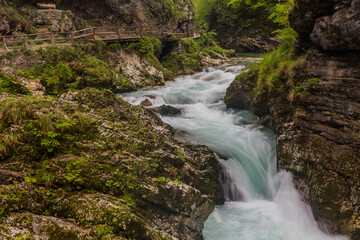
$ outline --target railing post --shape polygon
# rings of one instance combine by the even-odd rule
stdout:
[[[141,25],[140,30],[140,36],[142,39],[143,35],[143,29]]]
[[[73,31],[70,35],[71,41],[72,46],[75,46],[74,34]]]
[[[53,47],[56,47],[56,44],[54,39],[54,35],[52,32],[50,35],[51,43]]]
[[[120,28],[118,28],[116,30],[119,41],[121,39]]]
[[[6,44],[6,39],[7,38],[3,37],[3,46],[6,52],[9,52],[9,50]]]
[[[97,41],[96,36],[96,28],[92,28],[93,34],[93,38],[94,42]]]
[[[28,45],[27,36],[24,36],[24,41],[25,49],[28,50]]]

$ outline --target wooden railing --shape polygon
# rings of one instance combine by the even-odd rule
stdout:
[[[2,39],[3,51],[8,52],[15,49],[30,49],[49,46],[57,47],[74,45],[76,41],[80,43],[83,42],[110,41],[133,41],[141,38],[144,36],[149,35],[154,36],[162,40],[171,41],[176,41],[182,38],[190,37],[195,38],[199,37],[198,31],[189,31],[186,33],[175,33],[159,31],[153,31],[144,29],[141,27],[123,27],[119,28],[111,27],[97,27],[95,28],[88,28],[70,32],[50,32],[30,34],[1,36]]]

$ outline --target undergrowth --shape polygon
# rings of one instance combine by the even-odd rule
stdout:
[[[37,50],[45,61],[45,63],[35,67],[32,69],[18,72],[19,75],[27,78],[40,79],[41,83],[46,89],[46,94],[53,95],[57,95],[63,91],[70,88],[77,89],[82,89],[87,87],[91,87],[109,89],[115,92],[123,92],[135,89],[130,80],[120,73],[122,72],[117,71],[105,61],[100,59],[97,55],[101,55],[103,50],[99,44],[91,45],[90,52],[80,47],[60,49],[53,48]]]
[[[222,48],[217,45],[214,39],[217,33],[213,32],[207,32],[204,30],[200,30],[200,39],[185,38],[180,40],[180,43],[182,51],[180,53],[175,51],[168,55],[163,58],[162,63],[164,67],[168,69],[174,73],[185,73],[190,70],[193,71],[200,71],[204,67],[203,62],[203,58],[209,56],[213,58],[222,58],[232,51],[222,49]]]
[[[300,57],[295,55],[295,45],[298,35],[290,26],[287,17],[288,13],[292,7],[292,1],[289,1],[285,4],[278,4],[273,8],[274,12],[268,17],[276,23],[282,26],[282,29],[276,31],[278,37],[281,41],[281,45],[275,50],[267,54],[263,55],[262,60],[259,62],[249,67],[249,72],[245,72],[239,77],[248,76],[244,78],[256,80],[253,82],[246,82],[253,87],[253,94],[255,98],[265,93],[274,95],[286,93],[289,101],[294,101],[296,97],[300,95],[304,92],[304,88],[300,79],[297,78],[296,73],[296,68],[304,61],[305,56]]]
[[[24,86],[19,83],[18,79],[14,76],[8,75],[3,72],[0,71],[0,93],[4,92],[14,94],[19,94],[30,95],[30,91]]]

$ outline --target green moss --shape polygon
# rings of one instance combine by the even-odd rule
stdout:
[[[22,71],[20,74],[25,77],[32,78],[39,78],[42,84],[46,89],[46,94],[53,95],[57,95],[70,88],[77,89],[82,89],[88,87],[103,88],[112,90],[114,92],[122,92],[136,89],[130,81],[106,62],[98,58],[90,56],[82,50],[77,48],[66,48],[62,50],[49,48],[47,51],[41,49],[41,55],[46,59],[46,63],[27,71]],[[99,48],[99,43],[93,47],[95,48]]]
[[[30,95],[30,93],[29,89],[24,86],[20,84],[16,77],[17,76],[12,76],[8,75],[1,71],[0,72],[0,93],[4,92],[13,94],[17,94]]]
[[[0,132],[1,138],[0,143],[2,147],[0,147],[0,159],[5,159],[9,157],[15,158],[21,155],[22,159],[35,160],[44,155],[52,155],[61,151],[70,151],[72,143],[82,138],[84,133],[88,134],[94,130],[91,122],[85,118],[79,113],[66,114],[61,112],[54,112],[51,108],[51,98],[19,98],[14,100],[6,101],[0,104],[2,117],[0,121]],[[12,131],[11,128],[16,126],[17,131]]]
[[[180,43],[182,47],[185,51],[187,53],[195,53],[199,51],[199,47],[198,43],[193,40],[195,39],[189,38],[185,38],[180,40]]]
[[[311,78],[306,81],[311,85],[315,85],[319,83],[320,81],[320,79],[318,78]]]
[[[65,239],[72,240],[78,240],[78,234],[72,230],[67,230],[63,229],[58,226],[54,224],[47,228],[47,232],[50,237],[50,239],[57,240],[61,240]]]
[[[153,54],[155,56],[159,56],[161,53],[162,48],[162,44],[160,40],[157,38],[153,36],[148,36],[141,38],[138,42],[134,42],[130,43],[126,46],[126,50],[130,51],[130,52],[135,50],[136,51],[140,52],[140,53],[145,55],[149,54]]]

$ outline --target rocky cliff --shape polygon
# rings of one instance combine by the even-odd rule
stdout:
[[[281,70],[278,86],[280,90],[268,89],[263,92],[254,92],[254,88],[258,87],[259,72],[251,71],[240,76],[234,81],[227,91],[226,102],[229,107],[236,107],[245,108],[253,111],[264,118],[264,122],[272,126],[277,135],[279,162],[279,167],[294,173],[297,187],[303,194],[304,199],[312,206],[314,214],[321,226],[333,233],[338,233],[347,235],[354,239],[360,239],[360,99],[360,54],[359,50],[360,16],[360,0],[331,1],[319,0],[315,1],[303,0],[297,0],[293,11],[289,17],[293,28],[300,34],[297,47],[298,59],[297,65],[286,73],[286,69]]]
[[[103,1],[89,0],[74,1],[68,0],[57,0],[55,1],[47,1],[50,2],[56,3],[58,9],[71,10],[77,17],[85,20],[92,25],[111,26],[131,26],[142,27],[148,30],[154,30],[170,32],[186,32],[193,29],[194,10],[192,0],[169,0],[165,1],[143,0],[117,0],[119,1],[107,0]],[[19,8],[26,6],[36,6],[37,0],[9,0],[8,2],[13,4]]]
[[[0,129],[0,239],[26,238],[53,239],[199,239],[205,221],[216,203],[220,204],[224,201],[218,181],[218,164],[213,153],[205,146],[191,146],[178,142],[173,138],[174,130],[162,121],[150,110],[129,105],[109,91],[89,88],[82,90],[70,90],[60,95],[56,99],[49,97],[26,97],[4,94],[0,95],[1,116]]]

